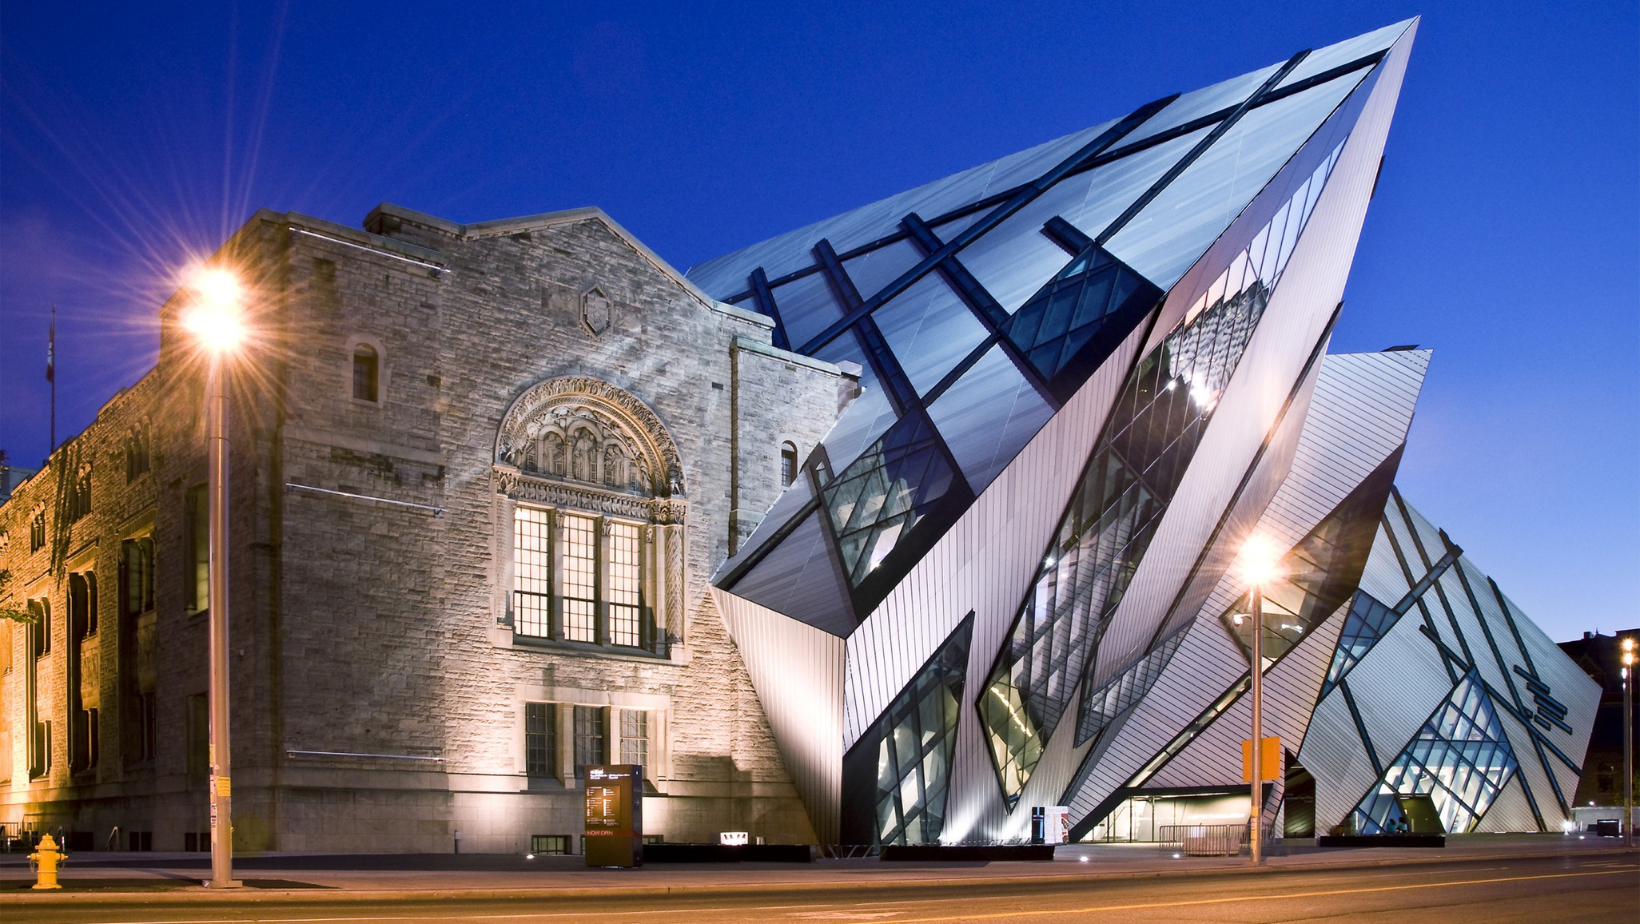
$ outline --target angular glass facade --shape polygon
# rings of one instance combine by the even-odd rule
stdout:
[[[845,805],[842,831],[845,844],[936,844],[942,833],[973,619],[969,614],[843,759],[844,784],[849,802]]]
[[[1355,832],[1373,834],[1403,830],[1407,821],[1400,798],[1417,795],[1431,796],[1445,833],[1469,833],[1519,768],[1514,753],[1479,676],[1473,672],[1464,676],[1351,814]]]
[[[1323,696],[1337,685],[1349,671],[1395,623],[1402,615],[1363,591],[1358,591],[1352,601],[1322,691]]]
[[[1244,733],[1252,625],[1229,618],[1245,609],[1245,588],[1225,571],[1244,530],[1278,536],[1285,547],[1286,578],[1265,590],[1267,686],[1286,707],[1268,714],[1315,782],[1314,823],[1340,824],[1362,803],[1361,795],[1466,761],[1497,791],[1496,752],[1457,747],[1456,764],[1426,748],[1394,761],[1393,783],[1380,756],[1410,748],[1408,739],[1473,670],[1501,721],[1532,730],[1511,752],[1539,757],[1520,778],[1525,810],[1506,792],[1496,825],[1550,817],[1539,794],[1563,788],[1583,709],[1560,661],[1535,644],[1526,621],[1438,530],[1399,526],[1401,502],[1392,487],[1428,359],[1427,350],[1325,356],[1417,25],[1408,21],[1189,93],[1161,98],[1120,118],[814,224],[691,269],[690,278],[712,296],[768,315],[774,344],[832,362],[858,363],[862,390],[739,551],[715,575],[716,592],[821,634],[812,649],[758,655],[767,658],[758,695],[835,724],[842,741],[816,742],[812,727],[774,730],[803,779],[833,779],[840,753],[840,795],[817,784],[807,793],[817,830],[842,832],[843,843],[927,843],[1025,837],[1031,805],[1067,805],[1074,836],[1147,788],[1222,788],[1240,784],[1240,765],[1225,757]],[[818,703],[802,676],[840,677],[841,692]],[[1473,817],[1469,778],[1451,778]],[[970,613],[956,636],[940,614]],[[1418,633],[1396,628],[1400,614],[1419,617]]]

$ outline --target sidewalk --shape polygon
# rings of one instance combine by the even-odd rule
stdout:
[[[5,902],[130,900],[137,897],[158,901],[387,901],[396,899],[621,896],[862,890],[962,884],[970,886],[1212,874],[1236,874],[1397,865],[1427,865],[1539,857],[1624,855],[1621,841],[1574,835],[1476,835],[1450,837],[1446,849],[1387,848],[1319,849],[1310,842],[1275,843],[1262,871],[1250,868],[1245,857],[1177,858],[1153,845],[1064,845],[1052,862],[900,863],[873,859],[819,860],[811,864],[657,864],[633,870],[588,869],[580,856],[526,858],[508,855],[347,855],[268,854],[236,857],[235,874],[247,888],[224,892],[201,889],[197,883],[209,873],[209,855],[99,852],[73,854],[62,870],[63,892],[33,892],[28,860],[21,854],[0,855],[0,894]]]

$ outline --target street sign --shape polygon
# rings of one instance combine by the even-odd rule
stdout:
[[[1279,736],[1261,737],[1261,776],[1263,781],[1273,781],[1280,778],[1283,772],[1282,763],[1282,751]],[[1244,739],[1242,743],[1242,782],[1252,783],[1252,772],[1251,767],[1252,755],[1250,740]]]
[[[584,854],[588,866],[629,868],[642,865],[642,767],[638,765],[593,765],[586,768],[585,791],[586,803],[584,841]]]

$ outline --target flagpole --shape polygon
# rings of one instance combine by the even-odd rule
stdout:
[[[50,387],[50,444],[48,452],[48,459],[55,450],[56,446],[55,427],[56,386],[55,379],[55,326],[56,306],[53,302],[51,309],[51,317],[48,333],[48,351],[46,371],[46,377]]]

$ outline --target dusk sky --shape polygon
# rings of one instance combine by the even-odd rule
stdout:
[[[156,311],[189,259],[212,251],[258,208],[301,212],[354,227],[383,200],[465,223],[597,204],[678,268],[1125,113],[1161,95],[1194,89],[1417,14],[1422,16],[1376,196],[1367,215],[1333,352],[1418,344],[1436,351],[1399,479],[1402,490],[1555,639],[1640,625],[1640,3],[1045,3],[652,4],[225,3],[38,4],[0,1],[0,449],[30,468],[48,453],[47,323],[57,304],[58,441],[80,432],[113,394],[149,370],[157,352]]]

